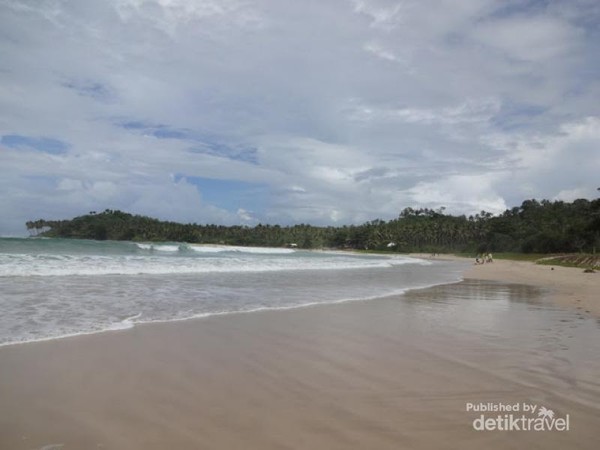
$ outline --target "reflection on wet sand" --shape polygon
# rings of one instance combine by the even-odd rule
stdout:
[[[124,448],[131,449],[190,448],[257,449],[302,448],[322,449],[539,448],[549,449],[596,448],[600,418],[600,328],[597,321],[572,309],[562,309],[547,301],[543,290],[525,286],[472,280],[370,301],[217,317],[174,323],[152,324],[127,331],[0,348],[0,398],[0,448],[28,449],[61,443],[66,448]],[[570,432],[475,431],[472,424],[484,413],[466,410],[468,404],[533,404],[561,418],[570,415]]]

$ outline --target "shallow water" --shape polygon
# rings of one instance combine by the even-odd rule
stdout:
[[[423,352],[470,367],[477,371],[484,371],[496,378],[504,378],[508,382],[527,388],[533,388],[600,411],[600,320],[574,309],[559,307],[549,301],[547,292],[536,287],[474,280],[467,280],[460,283],[409,292],[403,298],[400,315],[404,330]]]
[[[281,248],[268,248],[204,246],[176,243],[145,243],[51,239],[0,239],[0,345],[57,338],[74,335],[129,328],[138,323],[179,320],[212,315],[272,309],[286,309],[314,304],[366,299],[402,293],[409,289],[459,281],[463,264],[427,261],[399,256],[363,255],[338,252],[312,252]]]
[[[92,448],[101,444],[106,448],[246,448],[250,449],[301,448],[343,449],[518,448],[560,449],[571,448],[596,449],[600,416],[600,326],[596,319],[573,310],[558,308],[547,300],[545,291],[527,286],[468,280],[371,300],[313,306],[289,310],[273,309],[249,314],[212,315],[184,322],[141,325],[130,331],[0,348],[3,369],[0,391],[5,407],[0,413],[0,447],[29,449],[60,442],[69,448]],[[467,404],[528,404],[551,411],[558,418],[571,417],[569,432],[474,431],[472,423],[482,414],[493,419],[497,414],[466,411]],[[331,273],[314,271],[315,287],[330,277]],[[179,282],[165,287],[162,296],[176,296]],[[374,287],[366,274],[355,283]],[[281,286],[281,295],[303,288]],[[436,271],[445,267],[442,263],[423,266]],[[348,279],[342,270],[333,285]],[[538,413],[527,412],[524,416],[537,419]]]

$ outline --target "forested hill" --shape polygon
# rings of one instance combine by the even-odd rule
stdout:
[[[377,220],[356,226],[320,227],[302,224],[284,227],[278,225],[230,226],[187,224],[168,222],[115,210],[87,214],[70,220],[50,221],[42,219],[25,223],[27,227],[34,235],[49,237],[146,241],[174,241],[196,243],[279,247],[293,245],[302,248],[344,248],[397,251],[402,252],[518,252],[531,253],[594,252],[600,248],[600,198],[592,201],[580,199],[573,202],[528,200],[498,216],[483,211],[475,216],[454,216],[445,214],[443,207],[438,210],[406,208],[397,218],[389,221]]]

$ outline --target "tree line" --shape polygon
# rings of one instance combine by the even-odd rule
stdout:
[[[166,221],[109,209],[99,213],[94,212],[68,220],[40,220],[26,222],[27,229],[37,236],[102,240],[167,241],[227,245],[314,248],[340,248],[383,251],[444,253],[449,252],[516,252],[531,253],[596,252],[600,247],[600,199],[593,200],[579,199],[572,202],[526,200],[521,205],[496,216],[484,211],[471,216],[446,214],[443,207],[436,210],[425,208],[406,208],[394,219],[387,221],[378,219],[359,225],[330,226],[322,227],[303,224],[288,226],[261,224],[252,227],[240,225],[235,226],[187,224]]]

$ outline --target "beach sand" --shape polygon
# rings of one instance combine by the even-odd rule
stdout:
[[[569,310],[549,309],[549,317],[565,317],[564,329],[548,330],[548,338],[535,336],[543,344],[523,350],[498,336],[486,335],[486,320],[505,320],[509,327],[521,312],[535,316],[545,293],[535,288],[472,280],[389,298],[287,310],[219,316],[173,323],[141,325],[129,330],[0,348],[0,449],[370,449],[423,449],[538,448],[542,449],[597,448],[600,419],[599,371],[597,364],[579,368],[576,356],[589,361],[584,344],[587,332],[596,337],[593,320],[574,316]],[[570,414],[571,432],[473,431],[472,422],[477,414],[465,412],[467,402],[529,402],[550,405],[557,415]],[[493,278],[521,272],[505,261],[470,269],[468,277]],[[571,292],[575,302],[579,294],[574,287],[559,285],[563,270],[557,267],[548,277],[548,286],[556,292]],[[464,315],[486,299],[488,293],[500,299],[469,319]],[[526,266],[521,270],[536,274],[544,287],[549,269]],[[567,365],[561,349],[546,347],[575,345]],[[468,328],[481,321],[483,333],[474,338]],[[452,309],[444,304],[445,298],[455,298]],[[578,338],[577,323],[586,323]],[[520,327],[517,323],[510,333],[518,334]],[[587,288],[598,294],[596,283]],[[564,332],[579,340],[569,341]],[[490,319],[490,310],[499,313]]]
[[[584,268],[578,268],[544,265],[538,265],[532,262],[497,259],[492,263],[474,265],[463,275],[468,279],[488,280],[537,286],[545,290],[548,298],[563,306],[570,307],[593,315],[600,318],[600,273],[584,273]],[[433,258],[430,254],[411,254],[411,256],[430,260],[450,260],[463,261],[467,258],[444,254]]]
[[[539,265],[529,262],[502,260],[495,260],[492,264],[474,265],[464,276],[468,278],[501,281],[539,286],[547,290],[550,298],[559,304],[592,314],[600,318],[600,273],[584,273],[583,268],[576,268],[556,266]]]

